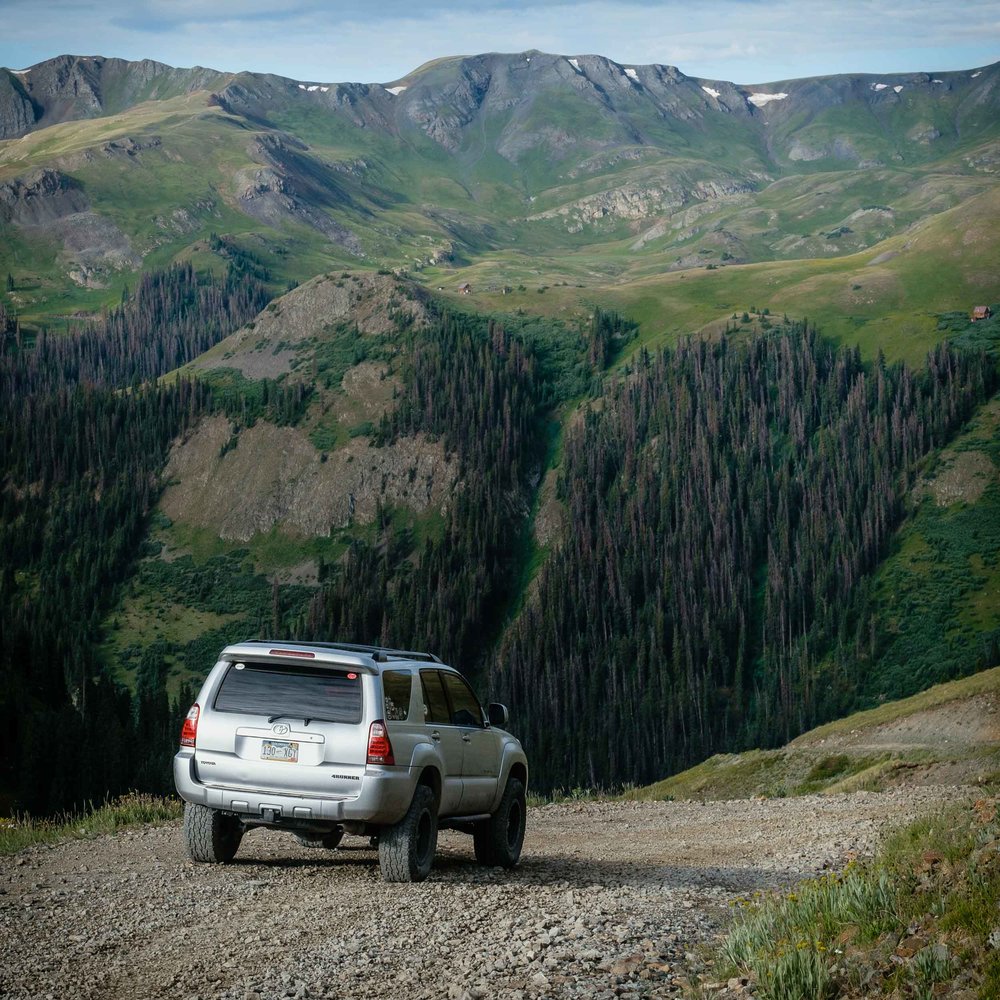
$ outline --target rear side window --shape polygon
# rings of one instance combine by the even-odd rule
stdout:
[[[440,673],[435,670],[421,670],[420,675],[423,693],[425,716],[425,722],[431,723],[446,724],[450,723],[450,714],[448,704],[440,678]]]
[[[382,680],[384,699],[384,717],[386,721],[404,721],[408,719],[412,686],[412,674],[407,671],[387,670],[382,673]]]
[[[265,716],[270,720],[285,718],[359,724],[362,717],[362,688],[360,675],[353,672],[290,665],[247,663],[233,663],[226,673],[215,701],[215,709],[224,712],[235,712]]]

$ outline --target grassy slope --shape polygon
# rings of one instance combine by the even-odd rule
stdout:
[[[928,92],[913,92],[893,110],[832,109],[807,124],[819,145],[853,130],[877,145],[884,166],[858,170],[836,159],[782,164],[784,174],[755,194],[684,205],[679,210],[635,222],[606,218],[570,233],[564,220],[528,221],[529,215],[585,195],[628,185],[644,187],[662,177],[708,178],[766,167],[761,141],[727,116],[709,116],[695,123],[646,121],[641,105],[630,111],[636,125],[672,152],[645,146],[639,161],[598,156],[589,166],[576,151],[566,161],[528,152],[514,163],[491,152],[505,120],[488,113],[453,157],[413,127],[396,137],[352,126],[315,104],[290,100],[268,114],[273,125],[310,143],[310,163],[353,165],[337,176],[350,200],[332,212],[361,239],[366,264],[412,267],[431,287],[471,281],[483,306],[570,316],[595,301],[611,303],[635,316],[652,343],[714,325],[752,304],[818,320],[831,336],[917,362],[935,337],[932,313],[1000,298],[1000,252],[996,235],[1000,201],[993,175],[970,164],[990,152],[989,128],[969,131],[973,142],[946,137],[925,146],[904,138],[911,127],[936,121]],[[350,255],[301,222],[268,226],[239,211],[237,172],[257,169],[247,148],[262,128],[209,107],[205,91],[136,106],[115,116],[55,126],[0,146],[0,182],[40,165],[55,165],[80,180],[96,211],[115,221],[150,267],[181,257],[211,264],[202,242],[211,231],[233,234],[267,262],[278,286],[342,264]],[[132,273],[112,274],[108,289],[81,289],[69,280],[57,240],[38,231],[16,230],[0,243],[0,274],[11,271],[19,287],[11,301],[29,324],[116,302]],[[563,118],[601,134],[611,126],[591,109],[551,92],[541,94],[519,125],[524,129]],[[124,136],[161,139],[161,147],[111,160],[101,144]],[[668,273],[679,259],[724,265],[728,259],[759,263]],[[460,267],[428,267],[428,258],[451,245]],[[189,214],[181,229],[172,228],[170,214],[179,207]],[[637,248],[636,237],[659,226],[664,232]],[[490,286],[514,288],[513,298],[484,291]],[[858,211],[874,204],[888,209],[854,218]],[[828,234],[846,225],[852,231],[832,240]]]
[[[354,258],[309,227],[295,222],[272,229],[238,210],[237,171],[258,167],[247,150],[255,135],[240,122],[206,105],[207,95],[199,92],[170,100],[143,104],[119,116],[56,125],[12,142],[0,143],[0,182],[51,164],[81,183],[94,211],[112,221],[127,237],[147,268],[161,267],[177,259],[191,259],[199,266],[219,266],[204,243],[210,232],[231,234],[254,251],[273,272],[276,284],[299,280]],[[119,301],[123,286],[135,283],[135,274],[127,269],[107,276],[107,289],[83,289],[68,277],[66,260],[57,236],[43,230],[7,227],[0,245],[0,273],[12,273],[18,289],[10,300],[26,325],[56,320],[79,311],[93,312]],[[131,157],[105,155],[102,144],[127,137],[143,142],[155,138],[162,144]],[[175,223],[174,211],[184,211],[184,219]]]
[[[938,685],[916,695],[849,716],[814,729],[779,750],[716,755],[693,768],[646,787],[628,791],[626,799],[659,800],[676,798],[715,799],[846,791],[879,787],[912,766],[927,767],[937,764],[960,764],[974,780],[996,781],[1000,753],[995,739],[949,746],[942,727],[934,722],[945,711],[980,713],[984,704],[995,710],[1000,701],[1000,667],[956,681]],[[909,746],[885,737],[887,727],[898,727],[909,720],[925,730],[923,739],[912,739]]]
[[[993,222],[1000,217],[1000,189],[990,189],[865,251],[839,258],[772,262],[658,274],[612,282],[576,282],[587,276],[588,260],[582,253],[565,255],[546,272],[545,261],[522,256],[494,255],[443,280],[451,290],[461,281],[472,281],[476,303],[487,309],[538,311],[558,316],[583,314],[591,302],[615,308],[639,321],[645,346],[668,344],[691,332],[719,330],[732,315],[755,305],[770,308],[772,314],[811,319],[827,335],[845,344],[858,345],[869,359],[881,349],[890,359],[922,364],[929,348],[942,338],[937,328],[938,313],[1000,299],[1000,230]],[[514,286],[510,294],[482,290],[491,284]]]
[[[13,854],[32,846],[51,844],[73,839],[89,839],[133,826],[159,825],[181,818],[183,804],[177,799],[132,793],[119,799],[104,804],[79,815],[63,815],[44,820],[38,820],[28,816],[18,816],[8,819],[0,819],[0,857]]]
[[[912,492],[913,511],[894,539],[892,550],[874,577],[874,595],[879,631],[889,637],[874,659],[879,685],[867,692],[871,701],[911,693],[942,677],[959,676],[978,658],[985,663],[998,663],[993,648],[1000,637],[1000,396],[992,398],[940,455]]]

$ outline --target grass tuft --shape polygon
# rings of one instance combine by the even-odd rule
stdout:
[[[956,806],[910,825],[887,842],[878,860],[865,864],[850,863],[843,872],[827,874],[800,884],[793,891],[736,900],[737,915],[714,957],[714,977],[725,979],[727,974],[749,977],[762,1000],[808,1000],[839,996],[888,996],[919,999],[957,994],[987,998],[999,996],[1000,960],[996,944],[1000,939],[1000,869],[998,799],[981,799],[973,808]]]
[[[177,799],[133,792],[79,814],[62,814],[48,819],[39,819],[23,815],[0,819],[0,856],[11,855],[28,847],[43,844],[51,844],[72,839],[86,839],[114,832],[122,828],[146,824],[160,824],[180,818],[183,804]]]

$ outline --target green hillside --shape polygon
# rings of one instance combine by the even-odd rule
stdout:
[[[939,782],[995,785],[1000,775],[1000,752],[995,715],[1000,698],[1000,668],[994,668],[961,680],[940,684],[909,698],[887,702],[874,709],[858,712],[805,733],[781,749],[717,755],[692,768],[645,787],[629,790],[623,797],[634,800],[699,799],[711,800],[875,790],[906,782]]]
[[[77,75],[94,100],[83,109],[57,88],[48,62],[27,72],[45,114],[21,136],[0,141],[0,274],[11,274],[15,287],[4,303],[27,326],[56,323],[115,304],[139,271],[182,260],[219,268],[208,239],[218,233],[261,258],[276,291],[337,266],[406,269],[429,287],[454,290],[467,281],[486,310],[517,308],[557,316],[605,299],[636,317],[652,335],[673,338],[746,309],[767,293],[771,311],[818,319],[829,334],[917,362],[934,338],[931,314],[998,299],[995,170],[998,128],[991,88],[998,69],[901,78],[863,76],[791,81],[751,88],[689,78],[671,67],[623,67],[604,58],[529,54],[441,60],[417,70],[393,86],[306,83],[249,73],[230,75],[67,57],[52,62]],[[758,93],[787,95],[760,108],[750,102]]]
[[[746,87],[594,58],[527,53],[438,60],[390,86],[326,83],[65,57],[0,92],[0,356],[0,381],[8,407],[0,481],[1,623],[13,638],[1,665],[14,680],[0,704],[23,757],[50,728],[70,739],[96,714],[120,746],[157,746],[150,759],[80,757],[77,774],[46,785],[20,757],[0,773],[0,793],[40,811],[67,806],[74,790],[158,789],[178,718],[221,645],[246,636],[278,634],[428,647],[467,670],[482,693],[508,702],[542,788],[641,783],[719,752],[778,745],[819,722],[997,664],[998,651],[997,320],[970,325],[972,306],[1000,303],[995,68],[925,77],[839,77]],[[894,773],[893,757],[827,754],[775,784],[785,791]],[[91,96],[81,105],[65,89],[73,78]]]

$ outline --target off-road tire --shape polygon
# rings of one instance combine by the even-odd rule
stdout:
[[[508,781],[497,810],[486,820],[476,823],[473,832],[475,856],[480,864],[493,867],[513,868],[517,864],[521,854],[525,832],[526,814],[525,787],[520,780],[512,777]]]
[[[332,850],[338,847],[343,838],[344,834],[342,828],[338,828],[330,833],[318,835],[295,834],[295,839],[301,846],[312,849],[323,849]]]
[[[418,785],[406,814],[398,823],[381,831],[378,840],[379,863],[383,880],[387,882],[421,882],[427,877],[433,864],[437,840],[437,802],[433,791],[428,785]]]
[[[213,863],[226,863],[232,860],[238,849],[244,833],[243,825],[238,818],[199,804],[185,803],[183,822],[183,834],[186,848],[191,859],[196,862]]]

